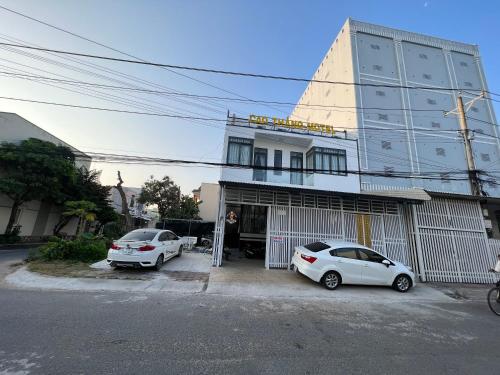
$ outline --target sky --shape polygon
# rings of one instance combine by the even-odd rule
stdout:
[[[462,0],[336,1],[240,1],[186,1],[34,0],[0,0],[0,5],[17,11],[148,61],[216,69],[311,78],[347,18],[478,45],[490,91],[500,92],[500,47],[498,49],[500,5],[496,0],[478,2],[478,7]],[[16,113],[82,151],[221,162],[222,157],[224,122],[183,120],[170,118],[66,108],[0,99],[0,111]],[[55,55],[34,51],[22,51],[0,46],[0,72],[45,76],[117,86],[135,86],[164,92],[173,91],[191,94],[290,102],[297,102],[305,87],[304,83],[287,82],[162,69],[162,68]],[[23,79],[0,73],[0,96],[127,110],[225,119],[228,111],[244,117],[251,113],[285,118],[293,107],[249,104],[230,101],[209,101],[176,96],[74,86],[32,79]],[[0,9],[0,42],[27,44],[62,50],[124,58],[120,53],[64,33]],[[170,176],[187,195],[202,182],[218,182],[218,168],[196,167],[127,165],[94,163],[92,167],[102,171],[102,184],[115,184],[117,170],[121,171],[126,186],[140,187],[148,178]]]

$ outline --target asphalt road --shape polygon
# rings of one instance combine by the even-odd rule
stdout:
[[[209,295],[140,294],[40,291],[9,289],[4,286],[0,291],[0,375],[13,374],[313,374],[467,374],[498,373],[498,360],[500,337],[500,319],[491,313],[485,303],[466,301],[435,304],[397,303],[390,304],[345,302],[336,304],[323,300],[233,298]]]

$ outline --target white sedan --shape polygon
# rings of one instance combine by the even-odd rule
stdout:
[[[411,269],[401,263],[392,260],[371,249],[355,243],[335,240],[327,240],[296,247],[292,260],[292,264],[295,270],[315,281],[320,283],[330,290],[334,290],[341,284],[381,285],[390,286],[400,292],[407,292],[415,283],[415,276]]]
[[[114,268],[119,267],[154,267],[154,269],[159,270],[164,262],[171,258],[182,255],[183,244],[180,238],[172,232],[168,230],[148,229],[139,229],[130,232],[118,240],[113,242],[108,252],[107,263]]]

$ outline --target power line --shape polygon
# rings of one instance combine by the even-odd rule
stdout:
[[[16,48],[28,49],[82,57],[117,62],[127,63],[165,68],[177,69],[200,72],[257,78],[301,82],[316,83],[369,87],[381,87],[390,88],[413,89],[434,90],[443,91],[463,91],[463,88],[456,88],[432,86],[417,86],[401,85],[379,84],[335,81],[311,79],[295,77],[271,75],[243,72],[229,71],[170,64],[149,62],[148,61],[124,59],[107,56],[95,55],[91,54],[52,49],[18,44],[0,42],[0,45],[8,46]],[[471,91],[486,92],[492,95],[500,95],[489,91],[469,89]]]

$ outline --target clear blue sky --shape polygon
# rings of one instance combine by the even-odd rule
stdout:
[[[391,27],[479,45],[490,90],[500,92],[499,63],[500,59],[499,36],[500,4],[496,1],[396,1],[142,1],[89,0],[85,1],[25,0],[0,0],[0,4],[151,61],[212,68],[304,77],[311,77],[347,17]],[[81,150],[220,161],[223,136],[222,124],[200,124],[172,119],[77,110],[0,100],[0,111],[16,112]],[[122,57],[113,52],[0,10],[0,38],[13,38],[51,48]],[[120,167],[127,186],[139,186],[151,175],[161,177],[166,174],[172,177],[186,194],[203,182],[217,182],[218,169],[94,164],[95,168],[103,170],[102,183],[115,183],[116,170]],[[224,118],[227,110],[243,115],[251,113],[285,116],[290,108],[282,108],[282,113],[270,107],[222,102],[208,104],[199,102],[181,103],[164,97],[102,90],[106,94],[118,95],[123,98],[143,102],[134,106],[155,105],[154,111],[195,112],[199,115]],[[181,72],[206,82],[250,98],[296,102],[302,93],[304,84]],[[141,110],[131,105],[112,102],[28,81],[0,76],[0,95],[124,109]],[[172,89],[203,95],[228,96],[226,93],[161,69],[79,59],[87,63],[92,63]],[[0,71],[24,70],[31,74],[50,75],[40,69],[75,79],[107,84],[114,84],[104,79],[1,49]],[[37,55],[96,72],[96,67],[88,67],[33,51]],[[110,71],[100,73],[111,77]],[[115,75],[114,79],[129,80]]]

